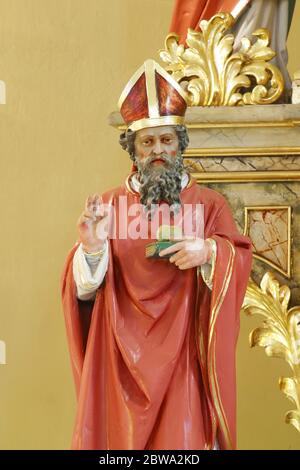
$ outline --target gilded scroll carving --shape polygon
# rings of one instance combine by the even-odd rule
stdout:
[[[234,34],[224,34],[234,25],[234,18],[228,13],[218,13],[208,21],[204,20],[200,22],[201,31],[188,30],[186,42],[188,47],[178,43],[178,35],[172,33],[167,36],[165,43],[165,49],[159,51],[160,57],[164,63],[166,69],[187,92],[189,99],[189,106],[228,106],[256,104],[269,104],[275,102],[283,92],[284,84],[282,75],[278,68],[269,62],[276,54],[269,46],[270,41],[268,30],[261,28],[252,33],[258,39],[252,44],[248,38],[242,38],[240,49],[235,52],[233,48],[234,40]]]
[[[300,370],[299,366],[300,360],[300,306],[296,306],[289,309],[288,307],[290,299],[290,289],[285,285],[281,286],[272,273],[267,272],[263,277],[259,288],[253,281],[249,282],[243,305],[242,311],[249,315],[260,315],[264,317],[262,326],[255,329],[250,333],[250,347],[259,346],[264,348],[267,355],[271,357],[275,357],[283,359],[289,364],[292,372],[292,377],[279,378],[279,387],[290,401],[292,401],[296,409],[287,412],[285,418],[286,422],[293,425],[300,433]]]

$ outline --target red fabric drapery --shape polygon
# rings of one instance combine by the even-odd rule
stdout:
[[[204,19],[207,20],[217,13],[222,12],[228,12],[233,13],[236,17],[246,6],[250,0],[176,0],[171,21],[170,32],[174,32],[179,35],[181,44],[185,41],[188,28],[199,30],[199,21]]]
[[[211,449],[217,437],[221,449],[231,449],[236,447],[235,410],[235,351],[239,325],[239,314],[251,266],[251,242],[238,233],[228,205],[221,195],[192,181],[191,185],[181,192],[182,204],[204,203],[204,216],[205,238],[213,237],[217,244],[217,255],[212,292],[208,289],[195,269],[181,271],[163,260],[145,259],[145,247],[149,239],[110,239],[109,267],[104,282],[98,292],[94,303],[77,301],[72,266],[72,261],[76,246],[71,250],[66,263],[62,280],[62,296],[71,358],[78,399],[78,404],[72,449]],[[128,209],[139,200],[139,196],[122,186],[103,195],[103,201],[116,208],[116,223],[121,220],[118,205],[119,196],[126,197]]]

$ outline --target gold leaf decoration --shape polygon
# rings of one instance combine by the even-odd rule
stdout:
[[[182,87],[187,91],[189,99],[189,106],[209,106],[257,104],[271,104],[279,98],[284,88],[284,81],[281,73],[276,66],[267,62],[275,56],[275,52],[269,47],[269,33],[267,29],[258,29],[252,34],[258,38],[253,45],[248,38],[242,38],[239,51],[234,51],[234,34],[224,34],[234,25],[234,19],[230,13],[220,13],[213,16],[209,21],[203,20],[200,23],[201,32],[188,29],[186,43],[188,47],[178,43],[179,37],[173,33],[169,34],[165,41],[165,49],[159,51],[160,58],[164,63],[165,68]]]
[[[196,160],[184,158],[184,165],[187,170],[191,172],[196,172],[198,173],[203,172],[205,171],[200,162],[196,161]]]
[[[271,357],[277,357],[285,360],[289,365],[294,376],[290,378],[279,378],[279,384],[280,388],[286,396],[295,405],[296,409],[286,413],[285,419],[287,423],[292,424],[300,433],[300,370],[299,366],[300,362],[300,306],[295,307],[288,309],[290,297],[290,289],[286,286],[279,286],[279,283],[271,272],[266,272],[261,281],[260,288],[250,279],[247,289],[242,309],[247,315],[262,315],[264,319],[262,326],[253,330],[250,334],[250,346],[260,346],[264,348],[267,355]]]

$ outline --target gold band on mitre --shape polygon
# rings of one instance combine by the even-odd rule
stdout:
[[[162,117],[154,118],[146,118],[136,121],[135,121],[130,125],[126,129],[129,130],[134,131],[134,132],[144,128],[152,127],[156,127],[168,125],[184,125],[184,118],[179,116],[160,116]]]

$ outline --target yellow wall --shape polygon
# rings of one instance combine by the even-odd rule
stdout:
[[[69,447],[75,411],[75,399],[60,301],[59,278],[66,253],[76,240],[76,222],[88,193],[101,192],[119,184],[130,168],[129,157],[119,148],[117,132],[107,125],[107,116],[114,109],[124,84],[146,57],[158,58],[157,51],[164,44],[174,0],[0,0],[0,79],[7,83],[7,104],[0,107],[0,173],[1,177],[0,286],[0,339],[7,343],[7,366],[0,365],[0,449],[48,449]],[[283,423],[283,415],[290,405],[275,387],[278,375],[286,372],[283,364],[265,357],[262,350],[249,351],[247,337],[251,327],[251,321],[243,318],[239,350],[239,441],[242,448],[300,448],[300,435]],[[291,43],[291,70],[300,68],[300,61]],[[300,19],[300,6],[298,1],[292,32],[294,39],[297,35],[296,18]]]
[[[289,58],[288,65],[289,71],[292,77],[294,72],[300,69],[300,56],[299,52],[300,34],[300,1],[297,0],[295,6],[293,18],[291,26],[289,33],[287,44]]]

